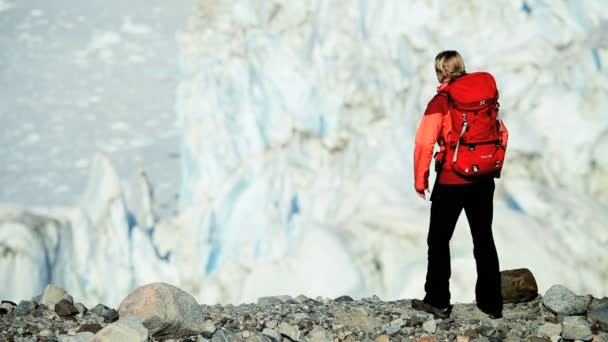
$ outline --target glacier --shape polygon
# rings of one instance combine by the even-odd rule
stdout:
[[[130,290],[145,283],[162,280],[187,290],[202,303],[251,303],[261,296],[282,294],[335,297],[346,294],[356,297],[377,295],[384,299],[422,297],[426,264],[426,236],[430,203],[417,197],[413,189],[413,142],[417,123],[436,86],[433,58],[441,50],[456,49],[464,56],[468,71],[484,70],[495,74],[500,91],[501,113],[511,133],[506,164],[495,195],[494,233],[502,269],[528,267],[535,275],[541,291],[558,282],[581,294],[608,295],[608,152],[608,76],[603,62],[608,58],[608,13],[602,10],[606,1],[562,2],[532,1],[374,1],[198,0],[188,25],[177,34],[180,63],[175,109],[181,132],[181,183],[178,216],[160,217],[154,210],[153,186],[142,169],[137,171],[135,184],[120,180],[107,156],[96,155],[87,187],[77,207],[28,208],[0,207],[0,273],[6,275],[0,282],[0,298],[23,299],[40,293],[47,283],[59,284],[86,303],[117,305]],[[475,270],[470,233],[463,214],[452,241],[452,300],[467,303],[474,299]]]

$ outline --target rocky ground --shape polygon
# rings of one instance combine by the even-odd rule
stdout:
[[[557,285],[528,302],[504,305],[503,318],[493,320],[477,309],[475,304],[455,304],[451,316],[446,319],[435,319],[432,315],[412,309],[409,300],[384,301],[377,297],[354,300],[347,296],[332,299],[282,296],[260,298],[256,304],[228,305],[199,305],[190,295],[175,287],[160,282],[141,287],[125,298],[118,309],[112,309],[100,304],[90,309],[74,301],[63,289],[50,285],[41,296],[17,304],[4,300],[0,306],[0,341],[154,341],[158,340],[181,341],[259,341],[281,342],[302,341],[454,341],[461,342],[478,341],[531,341],[535,342],[569,340],[608,342],[608,298],[576,295],[564,287]]]

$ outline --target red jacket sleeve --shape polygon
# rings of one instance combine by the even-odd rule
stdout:
[[[448,111],[447,100],[444,96],[437,95],[429,103],[416,132],[414,155],[414,168],[415,190],[421,192],[428,188],[428,181],[430,165],[432,158],[434,147],[441,135],[441,131],[443,116]]]

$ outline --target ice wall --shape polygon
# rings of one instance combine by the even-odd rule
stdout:
[[[428,203],[420,203],[413,191],[411,162],[414,134],[419,118],[436,87],[432,58],[443,49],[458,49],[465,57],[468,71],[485,70],[495,74],[501,91],[501,109],[511,133],[507,169],[499,182],[495,226],[503,267],[529,267],[539,275],[541,287],[566,278],[579,291],[605,292],[607,255],[601,247],[606,241],[604,214],[608,198],[608,121],[605,114],[608,103],[605,69],[607,18],[602,2],[482,1],[311,1],[294,3],[286,1],[199,1],[190,26],[179,35],[183,78],[178,90],[177,113],[183,129],[183,179],[181,209],[200,208],[188,226],[203,235],[199,245],[209,275],[229,264],[255,260],[260,262],[289,254],[289,246],[312,225],[339,237],[366,285],[357,293],[379,292],[386,296],[419,294],[425,265],[425,243]],[[465,232],[461,239],[454,242],[455,264],[467,265],[455,277],[457,299],[470,295],[472,257]],[[545,264],[550,260],[564,265],[562,270],[547,270]],[[589,264],[588,247],[598,251],[597,263]],[[588,277],[604,280],[593,284]]]
[[[492,71],[499,83],[503,116],[511,131],[506,170],[497,187],[494,228],[502,269],[529,267],[536,275],[541,291],[559,282],[581,294],[608,295],[608,230],[608,153],[608,96],[606,67],[608,27],[602,1],[569,2],[515,1],[304,1],[199,0],[189,26],[179,33],[181,82],[177,90],[176,113],[183,132],[180,215],[161,218],[154,211],[152,188],[144,172],[137,172],[135,185],[124,184],[106,157],[98,155],[80,205],[69,208],[0,208],[0,275],[0,298],[19,300],[39,293],[49,281],[63,286],[89,306],[101,302],[114,306],[135,286],[161,280],[184,288],[204,303],[250,302],[263,295],[379,296],[385,299],[422,297],[426,260],[426,236],[430,203],[420,200],[413,191],[412,153],[415,128],[436,84],[432,59],[439,50],[457,49],[465,56],[468,71]],[[452,300],[473,301],[475,272],[470,235],[463,214],[452,243]]]

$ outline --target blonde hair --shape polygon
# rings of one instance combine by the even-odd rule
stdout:
[[[439,53],[435,58],[435,66],[436,72],[440,72],[442,75],[446,76],[450,79],[457,77],[466,73],[464,61],[461,55],[457,51],[453,50],[447,50]]]

